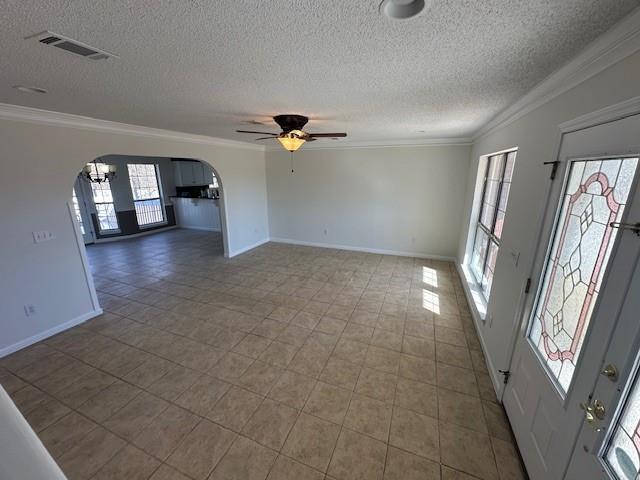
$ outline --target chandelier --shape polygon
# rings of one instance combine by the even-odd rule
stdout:
[[[116,165],[110,165],[103,163],[98,163],[95,159],[93,162],[89,163],[83,168],[82,174],[90,183],[98,183],[109,182],[115,177],[117,168]]]

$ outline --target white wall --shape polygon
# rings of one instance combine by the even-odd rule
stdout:
[[[507,369],[510,358],[510,339],[520,322],[517,313],[533,257],[538,223],[545,199],[544,191],[549,180],[550,166],[544,166],[542,162],[554,160],[560,138],[559,133],[559,124],[602,108],[640,95],[640,53],[636,53],[531,112],[505,127],[488,133],[475,141],[471,155],[472,163],[467,186],[465,210],[458,257],[461,263],[467,251],[468,227],[471,219],[472,201],[480,156],[511,147],[518,147],[518,151],[502,237],[502,243],[498,256],[491,296],[487,308],[487,319],[493,318],[493,324],[480,322],[479,330],[492,366],[496,388],[501,389],[503,385],[497,373],[497,369]],[[520,252],[518,266],[512,259],[510,252]]]
[[[294,154],[294,174],[291,173],[291,157],[287,151],[267,151],[267,184],[271,238],[297,242],[439,257],[455,257],[460,233],[460,224],[467,181],[470,147],[466,145],[325,149],[302,149]]]
[[[180,140],[181,136],[140,135],[109,127],[97,130],[2,119],[0,123],[0,217],[2,221],[2,234],[0,240],[0,356],[40,336],[46,336],[62,326],[84,319],[95,312],[67,207],[74,179],[84,164],[101,155],[111,154],[195,158],[210,163],[219,174],[224,189],[229,251],[232,255],[265,241],[268,235],[267,203],[264,152],[258,149],[214,144],[203,141]],[[56,236],[47,243],[33,244],[32,231],[49,230]],[[27,318],[22,307],[29,304],[36,306],[37,314]],[[30,112],[27,117],[38,117]]]

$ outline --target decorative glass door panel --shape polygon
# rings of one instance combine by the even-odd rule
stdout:
[[[638,162],[637,158],[614,158],[610,159],[576,160],[571,163],[555,226],[551,249],[542,274],[543,281],[537,298],[528,338],[534,345],[544,365],[562,393],[566,393],[570,385],[599,292],[612,249],[619,231],[609,224],[620,220],[626,205]]]

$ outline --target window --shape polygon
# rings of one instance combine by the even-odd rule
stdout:
[[[516,150],[488,156],[484,165],[482,191],[478,220],[475,226],[473,248],[471,258],[471,270],[483,293],[485,300],[489,298],[502,231],[516,154]]]
[[[541,288],[537,299],[529,335],[550,375],[555,378],[563,394],[569,388],[594,309],[616,237],[620,231],[612,226],[612,222],[619,222],[626,207],[639,158],[605,159],[576,160],[571,162],[569,173],[560,202],[550,252],[545,264]]]
[[[73,194],[72,199],[74,212],[76,220],[82,234],[83,236],[85,233],[85,229],[82,218],[80,210],[79,201],[76,192],[75,187],[73,190]]]
[[[152,164],[128,164],[128,170],[131,188],[133,194],[134,204],[137,220],[139,226],[146,226],[164,222],[164,215],[163,206],[160,197],[160,190],[156,165]]]
[[[212,182],[209,186],[209,188],[219,188],[219,184],[215,172],[212,171]]]
[[[99,228],[100,232],[119,230],[118,220],[116,215],[109,179],[100,183],[90,182],[92,192],[93,200],[96,210]],[[89,165],[92,170],[92,174],[98,175],[101,168],[107,167],[105,164],[97,163],[99,164],[90,163]]]

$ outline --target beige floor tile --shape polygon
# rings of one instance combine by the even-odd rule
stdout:
[[[189,369],[179,366],[175,366],[171,371],[149,386],[147,390],[156,395],[166,400],[173,401],[196,382],[202,375]]]
[[[384,475],[384,480],[440,480],[440,464],[399,449],[389,446],[388,449]]]
[[[479,393],[475,375],[472,370],[456,367],[442,363],[437,363],[437,385],[439,387],[478,397]]]
[[[283,455],[279,455],[274,464],[266,480],[322,480],[325,478],[324,474],[309,467],[293,460]]]
[[[316,383],[315,379],[290,371],[285,371],[284,373],[276,383],[268,394],[269,397],[287,405],[291,406],[297,409],[302,409],[313,389]]]
[[[57,459],[57,462],[67,477],[71,480],[82,479],[80,480],[88,479],[92,476],[105,464],[119,452],[126,445],[125,441],[101,427],[97,427],[86,435],[81,441]]]
[[[279,306],[269,314],[269,318],[283,322],[288,323],[291,321],[298,311],[298,310],[290,308],[283,306]]]
[[[317,326],[321,319],[321,315],[316,314],[305,311],[301,311],[294,316],[290,323],[297,326],[312,330]]]
[[[184,475],[177,470],[163,463],[154,473],[149,480],[189,480],[189,478]]]
[[[477,480],[479,477],[472,476],[454,469],[447,467],[443,465],[442,468],[442,480]]]
[[[381,480],[383,476],[387,447],[385,443],[375,440],[371,438],[349,430],[343,429],[340,435],[334,451],[328,471],[328,474],[338,480]]]
[[[338,342],[335,347],[333,354],[337,357],[358,365],[362,365],[364,362],[368,348],[368,344],[352,340],[346,339],[343,335]]]
[[[486,362],[486,360],[482,351],[476,350],[470,350],[470,354],[472,362],[473,369],[478,372],[488,373]]]
[[[33,430],[38,433],[54,423],[69,413],[70,409],[56,399],[50,397],[45,401],[29,412],[24,414],[25,418],[28,422]]]
[[[362,325],[356,323],[350,322],[346,326],[342,334],[342,339],[348,340],[355,341],[363,343],[368,344],[373,336],[374,328]]]
[[[267,318],[262,321],[259,325],[255,327],[251,333],[257,335],[268,338],[273,340],[279,336],[286,327],[287,323]]]
[[[399,378],[397,385],[395,399],[395,405],[421,414],[430,416],[434,418],[438,418],[438,405],[437,390],[435,386],[420,382],[403,378]]]
[[[372,337],[370,344],[374,346],[383,348],[399,352],[402,350],[403,337],[402,333],[396,333],[381,329],[382,328],[376,328]]]
[[[494,389],[493,384],[488,374],[480,372],[476,372],[476,379],[480,396],[483,400],[488,401],[494,403],[498,403],[496,393]]]
[[[244,389],[234,386],[233,385],[216,404],[211,411],[207,414],[207,418],[223,426],[236,432],[240,432],[244,426],[263,401],[263,397]]]
[[[489,432],[492,437],[496,437],[508,442],[512,442],[512,438],[511,429],[504,409],[501,405],[491,402],[483,401],[482,404]]]
[[[141,451],[133,446],[129,445],[124,448],[102,467],[93,478],[93,480],[111,480],[116,479],[139,480],[147,480],[160,464],[159,461]]]
[[[183,473],[197,480],[205,479],[222,458],[236,438],[236,434],[213,423],[203,419],[182,441],[166,462]]]
[[[351,391],[322,382],[318,382],[308,399],[304,409],[306,413],[319,417],[337,424],[341,424],[348,408],[352,393]]]
[[[255,361],[252,358],[232,352],[227,352],[213,368],[209,370],[209,374],[224,381],[232,383],[241,377],[251,365]]]
[[[129,441],[139,434],[141,430],[151,423],[155,418],[167,408],[168,403],[160,398],[143,391],[130,402],[107,419],[103,424],[106,428]]]
[[[474,475],[484,480],[494,480],[498,478],[498,474],[489,436],[459,426],[441,423],[440,428],[440,444],[442,463],[457,470]],[[464,445],[464,449],[460,449],[460,445]]]
[[[299,373],[316,378],[320,375],[327,361],[330,354],[330,349],[312,344],[304,344],[298,351],[290,363],[288,368]]]
[[[400,364],[400,353],[398,352],[374,346],[370,346],[367,352],[364,365],[369,368],[370,368],[392,374],[397,375]]]
[[[286,455],[304,464],[321,471],[325,472],[329,464],[330,459],[337,441],[340,430],[339,426],[327,421],[302,413],[291,431],[282,451]]]
[[[281,367],[287,367],[299,349],[299,347],[294,345],[289,344],[278,341],[274,341],[269,346],[260,356],[259,360],[266,363]]]
[[[397,407],[395,407],[392,418],[389,443],[394,446],[429,459],[435,461],[440,461],[440,450],[438,436],[438,423],[436,419]]]
[[[265,399],[244,427],[242,431],[244,435],[265,446],[278,451],[281,449],[286,439],[298,416],[298,410],[270,399]]]
[[[459,367],[472,369],[471,357],[468,348],[439,342],[436,342],[436,361]]]
[[[387,442],[388,438],[392,415],[392,405],[371,398],[358,395],[354,395],[351,401],[346,415],[344,421],[344,426],[348,428],[382,441]]]
[[[249,334],[233,348],[233,351],[251,358],[257,359],[267,348],[270,344],[271,340],[267,338],[253,334]]]
[[[311,330],[294,325],[290,325],[284,329],[282,333],[278,336],[277,340],[281,342],[286,343],[300,347],[306,342],[306,340],[311,333]]]
[[[403,335],[402,352],[410,355],[428,358],[435,361],[435,342],[424,338],[414,337],[407,335]]]
[[[178,407],[171,405],[166,410],[161,413],[134,438],[132,443],[147,453],[161,460],[165,460],[173,451],[180,442],[196,425],[199,421],[198,417]]]
[[[281,377],[283,370],[279,367],[273,366],[256,360],[235,383],[240,386],[261,395],[266,395],[275,383]]]
[[[145,388],[160,379],[172,369],[173,364],[169,361],[154,357],[153,359],[148,360],[127,374],[124,378],[126,381],[142,388]]]
[[[402,354],[400,360],[399,374],[401,377],[436,385],[436,363],[430,359],[410,355]]]
[[[276,452],[243,437],[238,437],[231,447],[219,463],[212,474],[209,478],[211,480],[264,480],[269,472],[277,456]]]
[[[138,388],[118,380],[103,390],[87,400],[87,401],[78,407],[78,411],[97,422],[102,422],[113,415],[117,411],[143,391]]]
[[[176,404],[200,416],[204,416],[214,407],[217,402],[230,388],[231,384],[215,378],[204,375],[199,379],[175,400]]]
[[[49,452],[54,458],[58,458],[67,451],[74,447],[86,435],[98,426],[94,422],[79,414],[74,411],[72,411],[39,433],[38,436]]]
[[[495,456],[500,479],[501,480],[524,480],[528,478],[524,472],[518,453],[514,445],[509,441],[505,441],[495,438],[491,438],[491,440]]]
[[[389,403],[393,402],[395,394],[395,390],[398,377],[394,375],[367,368],[362,368],[355,391],[358,394],[363,395]]]
[[[484,414],[481,414],[482,408],[482,404],[480,398],[441,388],[438,391],[438,407],[440,420],[449,423],[461,426],[483,433],[488,433],[487,425],[485,419]]]
[[[335,356],[331,356],[327,362],[319,379],[324,382],[354,391],[361,369],[360,366],[339,358]]]
[[[73,408],[76,408],[98,393],[104,390],[118,380],[115,377],[96,370],[96,371],[79,379],[63,391],[58,392],[56,395],[62,402]]]
[[[315,328],[318,331],[329,334],[334,335],[340,335],[343,331],[347,324],[347,321],[337,319],[330,317],[324,316],[320,321]]]
[[[439,326],[435,326],[435,337],[437,342],[447,343],[453,345],[464,347],[467,347],[467,343],[465,335],[463,331],[455,329]]]

